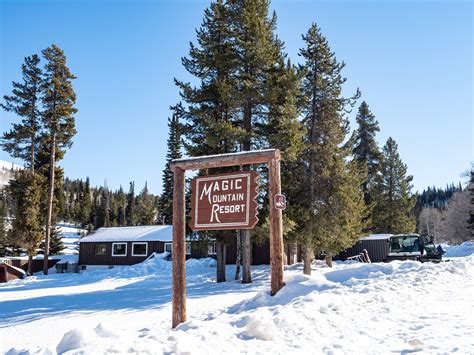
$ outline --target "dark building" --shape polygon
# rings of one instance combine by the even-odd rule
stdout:
[[[151,254],[156,253],[171,252],[172,248],[172,226],[166,225],[158,226],[146,226],[120,227],[100,228],[94,233],[79,240],[79,265],[88,268],[96,266],[132,265],[143,261],[148,258]]]
[[[334,257],[334,260],[346,260],[351,257],[359,255],[365,249],[367,250],[369,257],[372,262],[382,262],[386,260],[389,253],[389,241],[392,234],[373,234],[368,236],[367,236],[360,239],[351,247],[340,253]]]
[[[82,269],[90,269],[96,267],[111,267],[117,265],[132,265],[144,261],[154,253],[172,252],[172,225],[160,225],[158,226],[144,226],[100,228],[94,233],[79,240],[79,264]],[[193,237],[193,241],[186,241],[186,258],[216,257],[215,241],[204,243]],[[270,256],[269,243],[267,239],[263,244],[252,243],[252,249],[251,256],[253,265],[270,264]],[[227,245],[226,252],[226,264],[236,264],[236,242]]]

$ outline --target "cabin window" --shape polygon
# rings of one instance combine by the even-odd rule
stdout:
[[[106,244],[96,244],[95,247],[95,255],[105,255],[106,253]]]
[[[112,256],[126,256],[127,254],[127,243],[113,243],[112,246]]]
[[[190,255],[191,253],[191,242],[186,242],[186,254]]]
[[[146,256],[147,254],[147,244],[146,242],[142,242],[138,243],[138,242],[132,244],[132,256]]]
[[[208,246],[208,255],[215,255],[216,253],[216,244],[214,241],[213,243],[209,243]]]
[[[165,243],[164,246],[164,251],[167,252],[171,253],[172,251],[172,243]]]

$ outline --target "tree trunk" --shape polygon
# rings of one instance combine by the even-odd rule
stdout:
[[[241,230],[242,256],[242,283],[246,284],[252,282],[251,275],[251,234],[250,230]],[[252,120],[252,106],[251,102],[247,101],[244,107],[244,113],[243,122],[246,135],[243,141],[243,151],[251,151],[251,142]],[[249,166],[244,166],[244,170],[250,170]]]
[[[235,280],[239,280],[241,276],[241,266],[242,252],[241,235],[241,231],[239,230],[237,230],[236,235],[236,242],[237,246],[236,247],[236,265]]]
[[[307,275],[311,275],[311,262],[312,264],[314,254],[312,248],[312,240],[313,226],[313,222],[311,218],[308,224],[308,226],[307,236],[306,237],[304,249],[304,268],[303,273]]]
[[[295,241],[294,243],[290,243],[290,260],[289,265],[294,264],[297,262],[297,258],[298,250],[297,244]]]
[[[251,249],[250,234],[250,230],[242,230],[241,234],[242,236],[242,261],[243,267],[242,274],[242,283],[247,284],[245,283],[250,283],[252,282],[251,273]]]
[[[31,146],[31,170],[34,174],[35,170],[35,166],[34,168],[35,160],[35,134],[33,134],[31,138],[32,141]]]
[[[325,261],[327,265],[327,266],[332,268],[333,264],[332,262],[333,260],[333,256],[330,254],[326,254]]]
[[[217,256],[216,254],[217,262],[217,282],[225,282],[226,280],[226,275],[225,271],[226,265],[226,245],[220,242],[216,242],[216,250]]]
[[[28,275],[32,275],[33,273],[33,256],[30,254],[28,254]]]
[[[43,271],[44,275],[48,275],[48,268],[49,250],[51,229],[52,215],[53,204],[54,192],[55,165],[56,136],[56,134],[53,134],[51,148],[50,173],[49,189],[48,198],[46,226],[46,231],[44,252]]]
[[[307,241],[304,252],[304,268],[303,273],[307,275],[311,275],[311,267],[313,256],[313,251],[310,243]]]

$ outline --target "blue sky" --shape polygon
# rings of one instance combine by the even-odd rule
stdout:
[[[39,52],[54,42],[65,51],[71,71],[78,77],[73,84],[77,94],[77,133],[73,146],[60,164],[70,178],[90,178],[94,185],[106,184],[114,189],[121,185],[127,190],[129,181],[135,181],[136,190],[141,190],[146,180],[153,193],[161,192],[161,177],[166,155],[167,121],[170,106],[180,100],[172,78],[191,79],[182,68],[180,58],[188,53],[189,41],[195,41],[195,29],[200,25],[204,8],[208,6],[209,1],[79,0],[0,0],[0,95],[10,94],[12,80],[20,80],[20,67],[25,56]],[[469,168],[473,157],[472,28],[473,7],[470,1],[306,1],[274,0],[271,5],[278,15],[278,35],[286,43],[286,51],[293,62],[299,61],[298,49],[304,45],[300,37],[314,21],[319,25],[339,59],[347,63],[345,74],[348,79],[345,92],[350,95],[358,86],[380,124],[379,143],[381,147],[390,135],[398,142],[400,154],[414,178],[414,191],[433,185],[441,186],[461,180],[460,174]],[[17,118],[1,111],[1,130],[6,131]],[[0,159],[13,161],[2,150]]]

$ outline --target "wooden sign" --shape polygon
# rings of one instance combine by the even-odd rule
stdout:
[[[196,177],[192,181],[191,210],[191,219],[190,226],[192,230],[220,230],[243,229],[252,229],[258,221],[257,214],[257,202],[258,174],[254,171],[239,172]]]
[[[274,200],[275,208],[281,210],[285,210],[286,208],[286,198],[284,195],[280,194],[276,194],[274,197]]]

